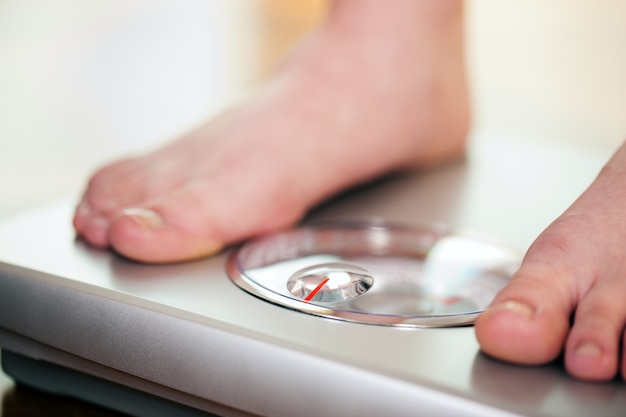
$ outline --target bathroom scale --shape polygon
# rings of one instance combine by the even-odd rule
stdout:
[[[472,325],[500,288],[507,284],[532,240],[588,186],[610,154],[609,150],[508,139],[493,135],[473,139],[466,154],[438,167],[399,172],[343,194],[315,208],[300,225],[233,246],[216,256],[187,263],[148,266],[127,260],[111,252],[91,248],[75,236],[70,222],[76,198],[63,199],[4,221],[0,226],[0,342],[3,368],[16,382],[60,395],[71,396],[137,416],[392,416],[626,416],[626,388],[622,382],[588,383],[569,378],[559,360],[545,366],[525,367],[498,362],[480,352]]]

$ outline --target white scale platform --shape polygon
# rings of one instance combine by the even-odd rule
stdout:
[[[296,311],[315,304],[323,311],[338,311],[335,303],[367,296],[380,274],[365,268],[374,281],[349,294],[316,284],[312,287],[332,298],[303,300],[312,292],[280,287],[291,306],[251,294],[235,285],[226,272],[231,251],[215,257],[186,264],[162,266],[138,265],[105,251],[94,250],[75,239],[70,222],[74,202],[67,200],[26,214],[0,224],[0,342],[5,370],[21,382],[61,394],[72,395],[140,416],[217,414],[222,415],[309,416],[417,416],[617,416],[626,414],[626,386],[618,381],[595,385],[570,379],[558,363],[540,367],[520,367],[493,361],[480,353],[471,325],[428,328],[428,322],[362,324],[345,317]],[[523,144],[498,138],[478,138],[465,158],[433,170],[397,175],[339,198],[316,211],[304,224],[331,221],[346,222],[378,219],[412,227],[444,221],[454,230],[476,232],[521,250],[592,181],[610,152]],[[426,308],[408,313],[423,316],[434,310]],[[438,322],[446,326],[465,323]],[[294,270],[280,280],[294,276]],[[405,314],[391,311],[393,317]]]

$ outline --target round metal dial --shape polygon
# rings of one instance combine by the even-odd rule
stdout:
[[[519,267],[521,253],[514,249],[470,235],[454,233],[441,227],[431,226],[424,227],[373,222],[369,223],[348,223],[311,227],[303,227],[270,235],[250,241],[234,252],[229,261],[228,274],[239,287],[260,298],[278,305],[310,314],[341,320],[371,324],[411,327],[439,327],[471,324],[486,307]]]

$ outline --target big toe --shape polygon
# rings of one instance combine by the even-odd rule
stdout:
[[[544,271],[532,271],[523,267],[507,287],[500,292],[492,304],[478,319],[475,327],[476,335],[483,352],[498,359],[518,364],[537,365],[552,361],[561,353],[569,328],[569,319],[572,307],[568,297],[558,290],[558,286],[547,285],[544,281],[534,278],[538,276],[553,276],[553,273],[548,274]]]
[[[112,222],[109,229],[109,239],[111,247],[122,256],[141,262],[160,263],[185,261],[211,255],[218,252],[226,245],[263,233],[293,224],[301,217],[303,210],[295,206],[276,204],[270,195],[264,199],[253,190],[245,192],[229,186],[225,187],[218,181],[202,181],[189,185],[149,203],[125,209]]]

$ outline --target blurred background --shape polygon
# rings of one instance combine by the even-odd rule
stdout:
[[[97,167],[120,156],[142,152],[174,138],[244,96],[262,80],[292,43],[319,20],[325,7],[325,2],[308,0],[297,2],[282,0],[129,0],[97,1],[65,0],[0,0],[0,217],[19,212],[26,208],[66,194],[80,192],[89,176]]]
[[[103,164],[124,155],[140,153],[173,138],[245,96],[272,71],[286,51],[321,19],[328,4],[321,0],[89,0],[0,0],[0,219],[61,196],[79,194],[91,172]],[[615,148],[626,134],[626,25],[622,25],[626,9],[625,1],[548,0],[541,2],[523,2],[504,0],[475,0],[467,2],[467,49],[474,106],[474,137],[486,134],[515,137],[522,141],[577,142],[583,146]]]

